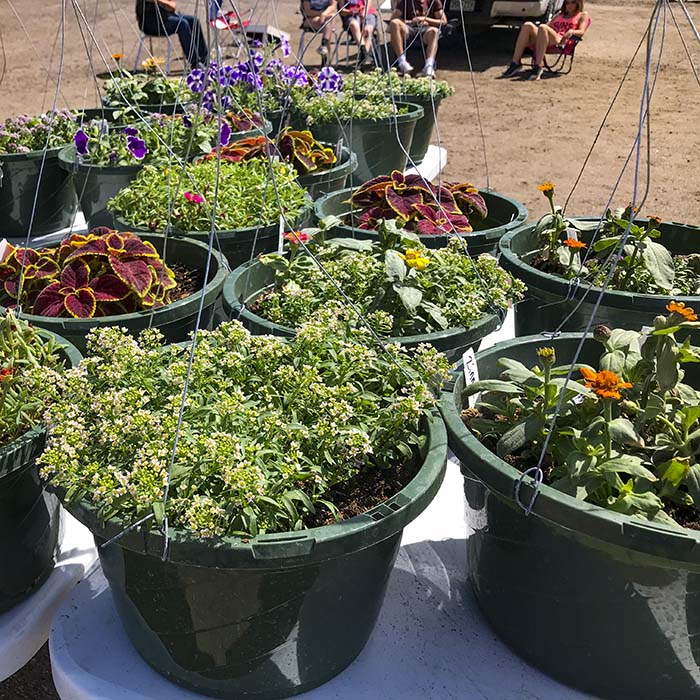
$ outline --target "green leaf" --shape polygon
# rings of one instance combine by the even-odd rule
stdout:
[[[689,406],[684,406],[680,411],[682,418],[684,427],[687,431],[700,417],[700,405],[693,405]]]
[[[385,253],[385,270],[387,278],[394,282],[401,282],[405,279],[407,272],[407,267],[404,260],[398,252],[394,250],[387,250]]]
[[[332,238],[327,241],[327,245],[343,248],[355,251],[368,252],[373,252],[374,244],[371,239],[355,239],[345,237],[347,238]]]
[[[650,481],[657,481],[657,477],[650,470],[643,466],[641,458],[631,455],[620,455],[622,456],[599,462],[596,467],[597,470],[618,473],[624,473],[638,477],[642,477]]]
[[[688,474],[689,468],[688,457],[684,460],[674,458],[659,465],[659,470],[662,474],[662,479],[668,482],[676,488],[681,484]]]
[[[518,394],[522,393],[522,389],[514,383],[493,379],[483,380],[474,382],[464,389],[463,396],[469,396],[476,393],[489,391],[506,393],[511,394]]]
[[[685,482],[689,492],[696,506],[700,508],[700,465],[695,464],[690,466],[687,473]]]
[[[410,315],[414,315],[422,300],[423,294],[418,288],[403,286],[399,284],[394,284],[393,287],[398,295],[407,311]]]
[[[656,377],[659,388],[663,393],[674,388],[679,380],[679,370],[675,350],[675,344],[671,337],[662,337],[659,341],[659,347],[657,348],[656,365]]]
[[[625,418],[619,417],[609,422],[607,426],[608,432],[612,440],[621,444],[628,444],[642,446],[643,442],[636,431],[632,422]]]
[[[501,374],[507,379],[517,383],[525,383],[529,381],[531,383],[542,384],[543,379],[520,362],[509,358],[502,358],[498,360],[498,364],[506,370]]]
[[[561,391],[566,385],[566,389],[567,395],[570,391],[574,395],[578,394],[593,398],[594,394],[590,389],[579,383],[575,379],[571,379],[567,382],[565,377],[563,378],[552,378],[549,383]]]
[[[621,239],[617,236],[611,237],[602,238],[598,240],[594,243],[592,247],[594,252],[600,252],[609,248],[617,244]]]
[[[334,215],[328,215],[319,221],[319,227],[323,230],[327,230],[338,227],[343,224],[342,219]],[[354,238],[349,240],[355,240]]]
[[[663,245],[647,239],[641,246],[641,253],[647,269],[652,275],[658,286],[665,290],[671,290],[673,286],[675,275],[675,271],[671,254]]]
[[[525,420],[516,424],[501,436],[497,444],[496,449],[498,456],[503,457],[516,452],[536,437],[539,433],[544,425],[541,419],[535,416],[530,416]]]
[[[579,231],[583,232],[590,231],[594,231],[598,228],[600,224],[599,220],[590,221],[586,221],[575,219],[569,219],[569,225]]]
[[[154,515],[155,521],[158,526],[162,525],[164,521],[164,510],[163,503],[161,500],[152,503],[152,510]]]

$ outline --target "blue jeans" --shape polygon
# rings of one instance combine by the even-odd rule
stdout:
[[[168,36],[177,33],[183,52],[191,66],[208,63],[209,57],[209,51],[198,17],[176,13],[165,13],[155,6],[149,7],[140,24],[142,30],[145,34],[153,36]]]

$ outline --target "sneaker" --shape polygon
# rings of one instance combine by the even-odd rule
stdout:
[[[374,67],[374,60],[371,54],[367,53],[364,57],[361,62],[361,69],[370,69]]]
[[[399,74],[404,75],[411,73],[413,70],[413,66],[405,60],[399,62],[397,68]]]
[[[532,68],[532,69],[527,79],[530,80],[540,80],[545,68],[536,66]]]
[[[428,77],[432,78],[435,77],[435,70],[434,65],[430,64],[426,64],[422,70],[420,75],[423,77]]]
[[[502,72],[501,77],[512,77],[515,73],[519,71],[522,65],[520,62],[511,62],[506,69]]]
[[[323,43],[317,50],[320,55],[321,59],[321,63],[324,67],[328,65],[329,57],[329,47]]]

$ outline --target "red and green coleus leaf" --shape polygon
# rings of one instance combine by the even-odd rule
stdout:
[[[372,206],[385,199],[385,195],[386,189],[393,185],[391,176],[382,175],[371,179],[355,190],[352,195],[350,200],[353,205],[362,206]]]
[[[51,317],[93,318],[97,307],[94,292],[89,288],[73,289],[69,287],[62,287],[60,282],[54,282],[40,292],[35,300],[33,310],[36,315]]]
[[[72,261],[65,266],[61,273],[60,280],[61,286],[70,288],[76,290],[86,287],[90,279],[90,267],[83,261],[79,259]]]
[[[418,215],[414,223],[416,231],[422,235],[442,235],[457,232],[471,232],[472,228],[467,217],[460,215],[451,215],[443,211],[439,211],[428,205],[415,205],[415,209]]]
[[[480,219],[485,219],[488,213],[488,209],[485,200],[476,187],[468,183],[449,184],[448,186],[463,214]]]
[[[134,234],[122,234],[125,238],[123,245],[124,250],[124,254],[130,257],[138,256],[148,258],[158,258],[159,256],[157,251],[154,245],[148,241],[144,241],[142,240]]]
[[[101,302],[114,302],[124,300],[131,292],[129,286],[118,277],[112,274],[103,274],[89,281],[89,287],[93,291],[96,301]]]
[[[121,260],[114,256],[109,256],[109,262],[111,269],[116,276],[142,299],[150,289],[153,281],[151,268],[146,261],[137,259],[129,261]]]
[[[91,288],[81,288],[81,289],[71,290],[67,292],[64,298],[64,306],[69,315],[74,318],[93,318],[97,306],[95,294]]]
[[[408,191],[400,192],[395,191],[392,187],[387,187],[385,194],[385,198],[386,204],[395,215],[405,221],[409,219],[414,211],[413,207],[417,204],[423,204],[423,195],[419,192],[412,192]]]

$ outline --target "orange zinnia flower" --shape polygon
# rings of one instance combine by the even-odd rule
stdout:
[[[115,61],[119,61],[123,58],[123,54],[121,53],[114,53],[113,52],[112,57]]]
[[[662,221],[662,219],[658,216],[650,216],[649,219],[650,224],[651,224],[657,227],[661,225]]]
[[[620,399],[621,397],[619,390],[633,387],[631,383],[621,381],[617,374],[612,371],[604,370],[596,372],[584,367],[580,370],[585,380],[585,386],[593,390],[600,398],[609,398]]]
[[[538,186],[538,190],[542,192],[546,195],[552,192],[554,192],[553,191],[555,187],[554,183],[550,182],[545,182]]]
[[[683,302],[677,302],[671,301],[665,308],[671,313],[675,313],[683,317],[687,321],[697,321],[698,317],[692,308],[688,307],[687,308]]]
[[[579,240],[572,238],[568,238],[562,242],[564,245],[572,249],[581,249],[587,247],[585,243]]]

